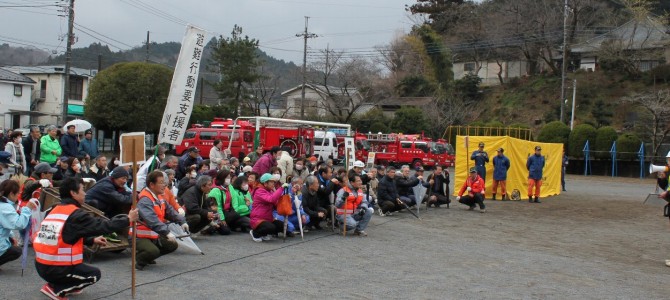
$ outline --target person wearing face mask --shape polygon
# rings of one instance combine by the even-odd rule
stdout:
[[[300,159],[295,162],[295,165],[293,169],[293,178],[300,177],[304,181],[309,174],[309,172],[305,167],[305,163],[304,159]]]
[[[201,151],[195,147],[191,147],[178,159],[178,166],[176,174],[176,179],[181,179],[187,175],[188,169],[192,166],[198,166],[203,160],[199,153]]]
[[[239,228],[241,232],[246,232],[250,230],[250,221],[249,217],[252,204],[251,197],[248,192],[249,187],[246,176],[237,177],[230,185],[230,179],[229,177],[224,180],[224,184],[229,183],[225,188],[221,187],[219,192],[214,191],[214,188],[210,193],[210,197],[214,196],[218,204],[219,194],[221,197],[221,205],[219,205],[219,217],[225,220],[231,229],[235,229]]]
[[[269,173],[271,168],[277,166],[277,161],[280,157],[281,153],[280,147],[274,146],[271,150],[260,157],[253,167],[253,172],[261,174]]]
[[[195,181],[198,176],[197,171],[196,173],[195,167],[191,166],[187,171],[187,175],[178,182],[178,189],[177,198],[181,200],[181,197],[186,191],[187,190],[194,185],[195,185]]]
[[[23,173],[27,168],[26,159],[24,149],[22,143],[22,133],[19,131],[17,131],[12,133],[9,137],[11,142],[8,142],[5,146],[5,151],[11,153],[10,161],[14,166],[13,171]],[[11,169],[9,173],[13,173]]]
[[[0,183],[0,266],[10,261],[16,260],[20,257],[22,252],[20,247],[14,246],[10,236],[12,230],[21,230],[25,229],[29,222],[32,210],[37,206],[32,202],[28,202],[28,204],[20,210],[20,215],[16,210],[15,205],[18,200],[19,192],[20,188],[18,183],[13,180],[7,180]]]
[[[81,169],[82,167],[80,161],[75,157],[69,157],[67,161],[68,168],[66,170],[64,174],[64,178],[73,178],[82,179],[82,173]]]
[[[48,163],[38,163],[33,169],[33,171],[29,178],[28,178],[21,187],[20,195],[19,193],[20,199],[19,206],[21,207],[26,205],[31,198],[40,199],[42,188],[48,188],[53,186],[52,177],[53,179],[53,174],[57,171],[56,168],[52,168]]]

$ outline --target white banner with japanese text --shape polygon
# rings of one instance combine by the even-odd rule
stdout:
[[[201,29],[188,25],[185,36],[182,41],[181,48],[173,76],[165,110],[163,116],[159,133],[158,143],[164,143],[176,145],[180,145],[186,131],[194,104],[194,100],[196,91],[201,60],[205,43],[205,31]]]

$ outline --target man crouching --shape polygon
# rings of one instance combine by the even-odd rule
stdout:
[[[80,208],[85,198],[83,179],[67,178],[60,183],[60,191],[61,203],[57,205],[48,213],[42,222],[33,242],[36,259],[35,263],[37,272],[47,283],[41,288],[41,292],[51,299],[63,299],[68,295],[76,295],[81,293],[82,289],[97,282],[102,277],[99,269],[83,263],[84,245],[106,245],[106,239],[100,235],[111,233],[128,227],[130,223],[138,220],[138,210],[133,208],[128,215],[118,215],[109,220],[104,220],[96,218]]]
[[[344,222],[344,216],[346,212],[346,229],[350,230],[354,229],[354,235],[367,236],[367,233],[364,231],[368,225],[374,211],[373,209],[368,207],[367,201],[364,201],[365,195],[361,189],[362,181],[359,175],[355,175],[349,178],[350,184],[346,182],[342,189],[338,193],[335,205],[337,208],[337,219],[340,223]]]
[[[148,264],[156,264],[155,259],[161,256],[175,251],[178,246],[175,235],[169,230],[166,224],[166,219],[181,225],[184,231],[188,232],[189,228],[184,218],[171,206],[162,198],[165,190],[165,182],[163,173],[157,170],[148,174],[146,181],[146,186],[139,195],[139,199],[137,204],[140,220],[137,227],[136,253],[136,269],[141,270]],[[130,233],[132,236],[132,227]]]

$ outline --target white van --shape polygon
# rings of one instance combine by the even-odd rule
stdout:
[[[325,161],[330,158],[336,161],[338,158],[338,145],[336,135],[335,133],[316,130],[314,133],[314,155],[319,159]]]

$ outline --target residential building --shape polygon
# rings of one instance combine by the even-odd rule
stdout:
[[[31,124],[31,96],[33,93],[33,86],[36,82],[30,78],[21,74],[15,73],[6,69],[0,68],[0,126],[4,129],[16,129]]]
[[[663,63],[670,61],[670,50],[668,46],[670,43],[670,27],[664,25],[657,22],[650,18],[641,21],[637,20],[632,20],[604,34],[598,35],[583,42],[575,45],[571,49],[571,58],[579,67],[579,69],[595,71],[599,69],[601,56],[606,55],[617,55],[626,57],[636,64],[636,67],[642,72],[647,71]]]
[[[385,99],[377,104],[377,107],[381,109],[385,117],[390,118],[395,118],[395,112],[401,108],[406,107],[412,107],[425,108],[433,101],[433,97],[395,97],[391,98]]]
[[[65,66],[11,66],[5,68],[13,72],[19,73],[28,77],[37,83],[31,95],[30,110],[38,112],[41,114],[31,122],[39,124],[63,124],[62,117],[63,93],[65,82]],[[78,68],[71,68],[69,77],[70,83],[70,87],[68,101],[68,113],[67,120],[78,118],[83,118],[84,108],[84,103],[88,95],[88,89],[91,79],[97,74],[97,70],[93,70]]]
[[[365,103],[362,95],[354,88],[348,88],[310,84],[305,84],[305,99],[304,106],[305,116],[316,116],[323,117],[331,115],[336,111],[341,110],[354,110],[355,115],[363,114],[375,106]],[[301,116],[302,92],[302,84],[281,93],[285,100],[287,113],[286,116],[292,117]]]
[[[508,82],[509,79],[522,77],[528,75],[528,62],[521,60],[499,61],[501,62],[495,61],[483,61],[477,63],[473,61],[457,61],[453,63],[452,69],[456,80],[464,78],[468,74],[475,74],[482,79],[481,85],[486,86],[501,85],[500,79],[504,82]]]

